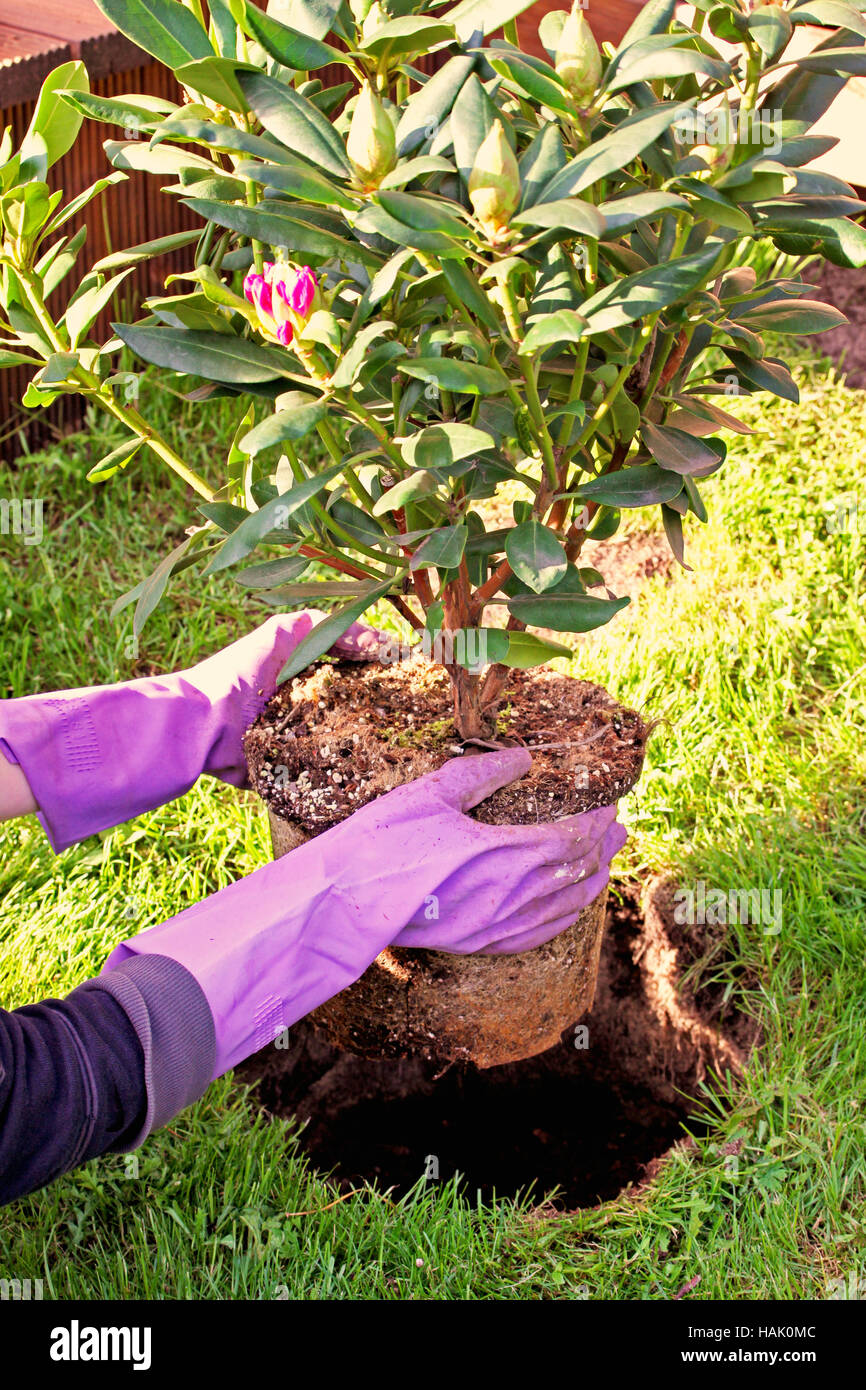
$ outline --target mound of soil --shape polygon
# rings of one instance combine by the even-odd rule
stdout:
[[[505,1196],[531,1189],[539,1201],[556,1188],[555,1208],[573,1209],[613,1198],[627,1185],[652,1179],[672,1145],[703,1124],[696,1099],[707,1085],[721,1095],[756,1040],[756,1029],[718,985],[693,988],[685,979],[703,958],[724,954],[717,928],[679,926],[673,916],[673,881],[656,878],[641,896],[631,890],[609,909],[595,1004],[584,1024],[568,1031],[559,1045],[530,1060],[484,1070],[458,1063],[443,1072],[424,1060],[372,1061],[338,1050],[306,1020],[292,1028],[287,1047],[271,1046],[238,1070],[242,1079],[256,1083],[254,1098],[269,1114],[295,1118],[302,1126],[299,1143],[319,1171],[332,1174],[344,1192],[367,1180],[400,1196],[420,1179],[443,1182],[458,1174],[468,1195]]]
[[[450,684],[444,669],[420,656],[390,665],[339,662],[320,665],[280,689],[246,735],[245,748],[253,787],[277,815],[292,821],[308,833],[319,833],[381,794],[443,765],[449,758],[484,751],[489,745],[469,747],[460,743],[452,722]],[[632,789],[640,774],[649,728],[636,712],[623,708],[601,687],[561,675],[548,668],[514,672],[498,722],[497,746],[523,744],[533,753],[533,766],[528,776],[492,795],[472,814],[486,823],[526,823],[554,820],[615,801]]]

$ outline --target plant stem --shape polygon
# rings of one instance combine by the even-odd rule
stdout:
[[[538,391],[534,364],[531,358],[518,353],[517,360],[526,386],[527,404],[535,425],[545,465],[549,486],[554,489],[558,485],[556,460],[551,439],[545,423]]]
[[[264,255],[262,242],[251,238],[255,269],[258,274],[262,274],[264,267]],[[252,180],[246,179],[245,183],[246,197],[246,206],[253,208],[257,205],[258,199],[256,187]]]
[[[178,454],[159,436],[155,434],[134,408],[121,406],[96,375],[78,365],[70,378],[80,385],[83,394],[109,413],[140,439],[185,482],[208,501],[212,499],[213,493],[203,478],[185,464]],[[58,353],[68,350],[46,308],[37,279],[31,272],[19,269],[17,273],[28,292],[29,305],[51,344]]]

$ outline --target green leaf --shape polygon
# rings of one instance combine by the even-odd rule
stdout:
[[[311,631],[294,650],[288,662],[283,666],[277,678],[278,684],[291,679],[327,652],[352,623],[361,618],[365,611],[392,589],[395,581],[390,578],[380,584],[372,584],[362,596],[336,610],[314,627]]]
[[[653,425],[644,420],[641,425],[641,433],[645,443],[653,457],[661,467],[679,474],[699,474],[719,463],[719,454],[711,445],[676,427]]]
[[[596,501],[615,508],[634,508],[669,501],[682,490],[683,482],[680,476],[655,464],[634,466],[580,483],[578,489],[579,498],[583,501]]]
[[[563,657],[572,658],[574,654],[571,648],[564,645],[528,632],[507,632],[508,644],[505,654],[495,657],[497,663],[513,669],[526,669],[543,664],[555,657]],[[485,631],[497,631],[494,629],[485,629]]]
[[[241,72],[238,78],[239,84],[251,107],[267,131],[285,144],[290,151],[329,173],[341,178],[347,178],[352,171],[340,137],[327,119],[313,104],[289,86],[263,74]]]
[[[174,110],[172,116],[159,124],[152,134],[151,144],[171,139],[186,142],[204,144],[219,152],[242,152],[263,160],[274,162],[294,162],[291,155],[282,144],[268,138],[234,126],[229,126],[202,118],[201,112],[208,108],[187,105]]]
[[[455,167],[450,161],[440,156],[421,155],[398,165],[383,178],[379,186],[380,190],[400,189],[410,183],[432,173],[455,173]]]
[[[772,62],[785,48],[793,35],[792,19],[778,5],[759,5],[748,17],[747,27],[768,63]]]
[[[790,123],[798,134],[804,133],[827,111],[847,80],[845,76],[821,75],[803,71],[798,67],[793,67],[777,84],[766,91],[760,105],[763,112],[780,113],[782,121]],[[847,30],[831,32],[812,52],[819,53],[858,37]]]
[[[648,37],[633,44],[627,49],[622,49],[617,59],[611,63],[604,84],[606,91],[613,93],[640,82],[651,82],[659,79],[673,82],[684,76],[699,75],[727,85],[731,70],[729,64],[718,58],[714,58],[692,47],[682,45],[685,40],[674,34]]]
[[[475,59],[470,56],[459,54],[453,57],[416,92],[411,96],[404,109],[396,130],[397,152],[402,156],[410,153],[431,138],[431,134],[440,126],[450,111],[456,97],[473,69]]]
[[[614,235],[631,228],[639,220],[654,220],[660,212],[671,210],[689,210],[686,199],[673,192],[658,192],[650,190],[607,201],[599,205],[598,210],[605,222],[604,239],[610,239]]]
[[[489,328],[498,333],[500,326],[496,311],[471,272],[462,261],[452,257],[448,257],[441,260],[441,271],[452,290],[469,310]]]
[[[587,320],[579,313],[570,309],[562,309],[549,314],[534,316],[532,326],[527,333],[523,341],[522,348],[524,352],[534,352],[552,345],[578,341],[585,335],[589,327]]]
[[[236,166],[235,172],[238,177],[291,194],[295,198],[302,201],[329,206],[336,206],[353,212],[358,206],[357,200],[346,193],[331,181],[299,160],[295,160],[287,154],[276,164],[257,161],[243,161]]]
[[[674,15],[676,0],[651,0],[642,9],[625,34],[616,51],[618,55],[626,50],[633,44],[653,34],[667,31]]]
[[[489,97],[478,77],[473,72],[465,82],[454,104],[450,122],[453,139],[455,160],[463,181],[467,184],[479,150],[497,119],[502,119],[502,114]]]
[[[413,230],[437,231],[459,239],[467,236],[467,224],[454,214],[459,210],[459,205],[451,204],[454,212],[446,210],[444,198],[439,197],[433,198],[397,191],[380,190],[377,196],[379,202],[391,216]]]
[[[454,32],[449,24],[438,19],[423,15],[407,15],[388,20],[376,28],[369,38],[363,40],[359,46],[363,52],[377,58],[387,54],[389,59],[406,54],[414,55],[429,52],[436,46],[454,38]]]
[[[266,382],[287,374],[288,362],[283,351],[238,338],[234,334],[144,325],[112,324],[113,330],[128,347],[144,360],[158,366],[237,386]]]
[[[171,70],[189,61],[211,55],[213,50],[204,28],[190,10],[172,0],[96,0],[98,7],[119,31]]]
[[[400,361],[397,365],[398,370],[412,377],[451,391],[473,394],[487,395],[503,392],[503,378],[492,369],[473,363],[450,358],[421,357]]]
[[[246,434],[241,441],[241,447],[245,453],[251,455],[285,441],[296,441],[303,438],[326,416],[328,408],[327,403],[312,400],[299,393],[289,393],[298,397],[297,404],[278,410],[275,414],[261,422]]]
[[[691,571],[691,567],[686,564],[684,558],[684,541],[682,521],[681,517],[677,511],[663,504],[661,510],[665,533],[672,551],[679,564],[687,571]]]
[[[93,483],[105,481],[126,466],[142,445],[143,441],[137,437],[124,442],[104,457],[86,473],[86,480]]]
[[[490,434],[467,424],[447,422],[430,426],[400,442],[401,453],[410,467],[427,469],[436,468],[444,470],[451,464],[493,448],[496,443]]]
[[[606,229],[604,217],[594,205],[576,198],[569,198],[542,202],[512,217],[511,226],[528,226],[569,231],[581,236],[586,236],[596,239],[604,235]]]
[[[181,65],[176,70],[176,78],[185,87],[231,111],[242,114],[248,113],[251,109],[238,81],[240,71],[256,73],[258,69],[233,59],[211,54],[205,58]]]
[[[790,223],[778,217],[761,223],[761,232],[769,232],[778,248],[788,253],[798,255],[819,253],[834,264],[850,268],[862,268],[866,263],[866,228],[845,218],[812,219]]]
[[[253,3],[244,7],[243,23],[245,30],[260,42],[265,51],[286,67],[301,71],[311,71],[331,63],[344,63],[345,57],[341,51],[291,27],[270,14],[257,8]]]
[[[692,196],[691,207],[695,217],[707,220],[749,236],[754,235],[754,226],[748,214],[713,186],[696,178],[684,178],[678,181],[678,187]]]
[[[844,325],[849,322],[845,315],[831,305],[808,299],[789,299],[767,303],[740,314],[740,322],[753,329],[796,334],[821,333]]]
[[[38,384],[40,388],[65,383],[79,362],[79,354],[75,352],[56,352],[50,356],[40,375]]]
[[[556,123],[548,122],[538,131],[521,157],[519,163],[522,193],[521,210],[532,207],[545,187],[564,166],[567,160],[560,132]]]
[[[494,71],[504,78],[506,87],[528,97],[534,102],[565,114],[571,114],[574,105],[573,98],[556,75],[555,70],[541,60],[513,52],[502,53],[490,51],[489,60]]]
[[[71,347],[76,348],[83,340],[97,317],[111,302],[119,286],[133,270],[131,266],[100,285],[101,275],[96,277],[96,282],[82,294],[75,296],[70,302],[63,321],[69,335]]]
[[[275,496],[256,511],[249,514],[229,535],[203,572],[203,576],[209,576],[227,568],[248,556],[270,531],[284,527],[291,516],[326,487],[342,470],[343,466],[341,462],[332,465],[282,494]]]
[[[552,531],[533,518],[525,521],[509,532],[505,542],[505,553],[515,575],[536,593],[541,593],[553,587],[561,580],[567,569],[567,560],[563,546]]]
[[[836,74],[850,76],[866,76],[866,51],[856,47],[840,47],[821,51],[817,49],[797,60],[798,69],[825,74]]]
[[[125,250],[113,252],[104,257],[93,266],[93,271],[106,271],[137,264],[150,258],[167,254],[199,238],[200,232],[197,228],[193,230],[178,232],[130,247]]]
[[[410,570],[414,571],[426,567],[436,567],[446,570],[454,569],[458,567],[463,556],[468,538],[468,527],[464,524],[439,528],[426,538],[411,557]]]
[[[562,169],[542,191],[541,200],[546,202],[575,196],[590,185],[617,171],[621,171],[649,145],[658,141],[665,132],[691,108],[691,102],[665,104],[635,113],[622,121],[613,130],[591,145]]]
[[[144,94],[131,94],[112,98],[99,93],[68,88],[58,93],[68,106],[90,118],[121,127],[126,130],[136,130],[142,133],[148,133],[159,125],[164,116],[177,110],[176,103]]]
[[[78,214],[81,209],[89,204],[91,200],[107,188],[116,184],[126,181],[126,175],[119,171],[98,180],[92,185],[70,201],[51,221],[46,230],[47,235],[53,233]]]
[[[429,644],[436,659],[451,661],[475,673],[481,672],[485,665],[494,663],[517,669],[525,669],[542,664],[555,657],[573,657],[571,649],[561,644],[527,632],[508,632],[498,628],[481,627],[447,630],[433,629],[433,642]]]
[[[372,510],[373,516],[380,516],[403,508],[406,503],[435,492],[438,485],[437,479],[429,473],[422,471],[400,481],[383,493],[376,502]]]
[[[280,586],[267,594],[267,601],[281,605],[312,601],[316,602],[328,598],[344,598],[365,595],[369,588],[369,581],[363,578],[343,581],[313,580],[305,582]]]
[[[381,320],[365,327],[356,334],[347,350],[339,362],[331,380],[333,386],[337,389],[343,389],[353,385],[364,365],[370,343],[394,329],[394,323],[386,320]]]
[[[576,570],[572,565],[556,587],[541,596],[519,595],[509,599],[506,607],[513,616],[528,624],[557,631],[584,632],[594,630],[611,620],[630,601],[627,597],[611,600],[594,597],[587,594]]]
[[[839,0],[806,0],[806,2],[798,5],[792,10],[785,12],[792,25],[811,24],[836,29],[846,29],[866,38],[866,21],[858,10],[852,5]]]
[[[654,265],[610,284],[586,300],[581,307],[581,313],[590,322],[587,332],[598,333],[621,327],[647,315],[659,312],[701,284],[718,256],[719,247],[711,247],[693,256],[682,256],[670,262]]]
[[[71,149],[77,138],[82,119],[81,114],[70,110],[62,95],[64,89],[76,92],[89,92],[89,79],[84,64],[77,60],[64,63],[53,69],[45,79],[40,90],[29,126],[20,148],[21,161],[27,160],[35,146],[34,137],[40,137],[49,168]]]
[[[201,172],[198,177],[219,172],[213,162],[200,155],[178,148],[167,145],[151,148],[145,141],[135,140],[105,141],[103,147],[110,162],[119,170],[134,170],[151,174],[179,176],[187,169]]]
[[[187,537],[166,556],[149,576],[131,591],[117,600],[111,611],[111,617],[115,616],[136,597],[137,602],[133,620],[133,633],[136,637],[140,635],[148,619],[156,608],[165,593],[169,580],[182,561],[188,558],[187,553],[195,538]]]
[[[183,203],[206,220],[212,221],[272,247],[283,247],[297,256],[306,255],[328,259],[337,258],[379,267],[382,258],[362,246],[314,223],[304,215],[304,210],[275,200],[264,200],[254,207],[232,204],[224,204],[214,200],[191,198]]]
[[[314,39],[324,39],[332,28],[341,6],[341,0],[269,0],[268,11],[275,14],[284,24]]]
[[[17,351],[0,348],[0,368],[17,366],[22,365],[29,365],[42,366],[41,360]]]
[[[227,534],[233,531],[245,520],[249,513],[242,507],[224,502],[199,504],[198,511],[214,524],[217,528]]]
[[[440,256],[448,254],[458,255],[463,253],[453,235],[443,231],[418,229],[392,215],[382,204],[370,202],[356,219],[355,228],[356,232],[381,236],[396,245],[420,250],[437,252]],[[463,240],[470,234],[466,225],[451,218],[449,224],[454,232]]]
[[[789,371],[782,363],[767,358],[757,361],[734,349],[723,346],[722,350],[734,366],[738,377],[755,390],[766,391],[795,403],[799,403],[799,391]]]
[[[463,42],[468,42],[477,31],[485,35],[491,34],[529,9],[534,0],[462,0],[443,15],[444,20],[455,27],[458,38]]]
[[[247,567],[233,576],[236,582],[247,588],[258,589],[273,589],[297,579],[310,565],[309,558],[301,556],[258,563]]]

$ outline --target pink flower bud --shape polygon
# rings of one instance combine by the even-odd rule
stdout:
[[[310,310],[318,285],[317,277],[310,267],[305,266],[299,273],[289,292],[288,302],[293,311],[303,318],[307,316]]]
[[[287,321],[280,323],[277,327],[277,340],[282,345],[288,347],[292,341],[293,337],[293,330],[291,324]]]
[[[265,275],[249,271],[244,281],[244,293],[249,302],[254,306],[260,317],[272,315],[272,289]]]
[[[254,270],[250,270],[246,275],[243,282],[243,293],[249,303],[254,303],[253,292],[253,287],[256,281],[261,278]]]

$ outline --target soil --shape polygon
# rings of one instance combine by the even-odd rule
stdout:
[[[681,926],[674,921],[672,879],[655,879],[641,895],[632,887],[609,907],[596,1002],[589,1017],[557,1046],[530,1060],[484,1070],[458,1063],[442,1073],[421,1059],[367,1060],[335,1048],[307,1019],[293,1027],[285,1050],[272,1045],[239,1070],[244,1081],[257,1083],[255,1098],[268,1114],[295,1118],[301,1125],[299,1145],[319,1170],[331,1174],[344,1192],[368,1180],[399,1197],[421,1178],[445,1182],[458,1173],[469,1197],[507,1196],[530,1189],[539,1202],[557,1188],[550,1211],[569,1210],[614,1198],[628,1183],[640,1185],[655,1178],[674,1144],[694,1147],[686,1132],[700,1133],[708,1089],[720,1100],[756,1040],[756,1026],[737,1010],[729,988],[715,982],[724,953],[723,928]],[[713,966],[697,989],[691,982],[708,960]]]
[[[829,264],[808,267],[804,277],[815,283],[819,298],[833,305],[848,317],[849,323],[810,340],[839,365],[848,387],[860,389],[866,388],[866,278],[862,269],[850,269]]]
[[[419,655],[389,664],[325,664],[312,668],[277,693],[246,737],[245,746],[252,784],[269,806],[275,855],[290,852],[308,836],[319,834],[377,796],[444,765],[450,758],[474,756],[486,747],[525,744],[534,756],[528,775],[488,797],[470,814],[492,825],[548,822],[618,800],[632,788],[640,774],[649,728],[636,712],[622,708],[602,688],[562,676],[548,668],[513,673],[507,704],[500,710],[494,743],[459,743],[453,723],[451,688],[445,669]],[[313,1019],[335,1045],[371,1059],[423,1059],[443,1068],[458,1060],[489,1068],[536,1055],[551,1047],[592,1006],[604,920],[603,896],[588,903],[564,931],[540,948],[507,956],[449,953],[394,946],[384,950],[357,982],[318,1009]]]
[[[245,748],[253,787],[277,815],[293,821],[308,833],[317,833],[339,822],[361,806],[397,786],[442,766],[449,758],[486,750],[460,744],[452,722],[450,683],[444,669],[420,656],[393,664],[325,662],[280,689],[246,735]],[[646,741],[651,729],[636,712],[622,707],[602,688],[543,668],[515,672],[497,724],[497,746],[524,744],[533,753],[533,767],[527,776],[490,796],[472,814],[481,821],[496,824],[551,821],[613,802],[631,790],[640,775]]]

